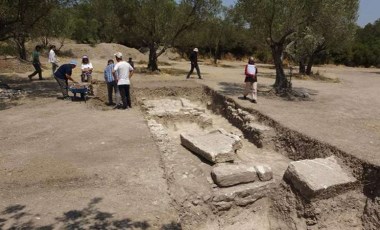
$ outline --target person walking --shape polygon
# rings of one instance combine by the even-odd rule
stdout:
[[[108,60],[106,68],[104,70],[104,78],[107,85],[108,97],[108,105],[115,105],[113,102],[113,97],[112,92],[114,91],[116,101],[116,105],[117,107],[121,107],[120,104],[120,96],[118,87],[112,72],[114,68],[114,62],[111,58],[110,60]]]
[[[58,67],[58,59],[57,59],[55,51],[56,51],[56,46],[54,45],[53,44],[50,48],[48,59],[48,62],[51,63],[52,67],[52,70],[53,76],[55,71]]]
[[[33,77],[38,74],[39,76],[39,80],[43,80],[42,76],[42,72],[41,65],[39,58],[41,49],[41,46],[37,45],[35,48],[35,49],[32,54],[32,63],[35,70],[32,74],[28,75],[29,80],[32,80]]]
[[[257,75],[258,71],[256,66],[255,65],[253,57],[250,57],[248,61],[248,63],[245,68],[245,87],[243,95],[243,97],[246,101],[247,97],[247,95],[250,94],[252,99],[252,103],[257,103]]]
[[[114,77],[117,81],[117,83],[121,97],[123,106],[122,107],[118,109],[123,109],[132,108],[131,104],[130,91],[130,80],[133,75],[133,71],[134,71],[133,67],[127,62],[123,61],[123,57],[121,52],[118,52],[114,54],[117,62],[117,65],[116,63],[112,72]]]
[[[77,63],[75,60],[71,60],[69,64],[64,64],[59,67],[55,72],[54,75],[54,77],[59,85],[62,93],[63,95],[63,99],[66,100],[71,100],[71,99],[68,95],[68,80],[70,80],[75,83],[79,83],[74,80],[73,80],[71,76],[72,74],[72,69],[74,69],[76,67]]]
[[[191,74],[193,73],[194,68],[196,69],[197,73],[199,79],[202,79],[200,72],[200,70],[198,64],[198,57],[197,59],[198,52],[198,48],[194,48],[190,55],[189,59],[190,59],[191,64],[191,68],[186,78],[187,79],[189,79]]]

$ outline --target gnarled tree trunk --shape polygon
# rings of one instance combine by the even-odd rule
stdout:
[[[157,58],[157,52],[156,54],[157,49],[154,44],[150,44],[152,45],[149,45],[149,54],[148,69],[151,71],[155,71],[160,69],[158,69]]]
[[[276,78],[274,86],[277,90],[278,91],[280,91],[287,88],[288,87],[288,83],[286,77],[283,67],[282,59],[283,49],[284,48],[283,44],[277,43],[272,43],[271,46],[272,55],[274,62],[276,70]]]

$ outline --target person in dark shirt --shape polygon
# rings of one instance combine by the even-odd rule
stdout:
[[[70,80],[75,83],[77,83],[76,81],[72,79],[71,74],[72,76],[72,69],[74,69],[76,67],[77,63],[75,60],[71,60],[69,64],[64,64],[59,67],[54,74],[54,78],[55,78],[59,85],[63,95],[63,99],[66,100],[71,99],[68,95],[68,80]]]
[[[188,74],[186,79],[189,79],[191,74],[193,73],[194,68],[196,69],[198,77],[200,78],[198,79],[202,79],[200,72],[200,71],[197,60],[198,48],[193,48],[195,49],[191,52],[190,56],[191,68]]]
[[[38,74],[39,76],[39,80],[43,80],[42,76],[42,72],[41,65],[39,58],[41,49],[41,46],[37,45],[35,48],[35,49],[32,54],[32,63],[35,70],[32,74],[28,75],[29,80],[32,80],[33,77]]]
[[[132,67],[132,68],[136,68],[134,66],[134,63],[131,57],[129,57],[128,62]]]

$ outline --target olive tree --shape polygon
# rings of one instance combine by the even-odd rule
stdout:
[[[220,5],[220,0],[183,0],[179,1],[171,0],[136,0],[137,3],[134,9],[135,21],[132,30],[133,35],[142,42],[143,45],[148,47],[149,51],[149,56],[148,69],[152,71],[158,70],[157,60],[159,56],[163,54],[168,47],[172,46],[178,37],[187,30],[192,28],[202,21],[205,16],[214,10],[215,6]]]
[[[286,47],[291,41],[291,37],[296,33],[299,26],[305,22],[306,16],[304,9],[307,0],[286,0],[288,1],[280,0],[238,0],[237,5],[241,13],[246,20],[252,32],[253,36],[260,38],[260,40],[268,45],[271,51],[276,70],[276,78],[274,86],[278,90],[288,88],[288,82],[285,75],[283,67],[283,54]]]
[[[316,0],[310,0],[305,8],[307,19],[304,25],[300,25],[296,35],[291,43],[287,48],[287,53],[295,60],[299,63],[300,73],[310,75],[314,61],[318,54],[330,50],[337,50],[342,49],[349,44],[354,38],[354,34],[356,30],[356,23],[359,0],[326,0],[322,1]]]

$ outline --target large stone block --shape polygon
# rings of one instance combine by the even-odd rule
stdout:
[[[258,177],[254,166],[244,165],[224,164],[216,166],[212,170],[211,175],[214,181],[218,186],[222,187],[226,187],[238,184],[252,182],[258,179]]]
[[[310,199],[329,198],[345,190],[352,188],[357,182],[355,178],[347,172],[339,165],[336,157],[332,156],[327,158],[319,158],[311,160],[304,160],[291,162],[288,167],[283,177],[290,182],[305,198]]]
[[[240,138],[236,135],[228,133],[224,129],[219,129],[209,133],[205,133],[201,134],[197,133],[196,134],[188,133],[182,133],[180,136],[182,145],[198,155],[213,163],[219,163],[226,162],[234,160],[236,151],[242,147],[242,143]]]

